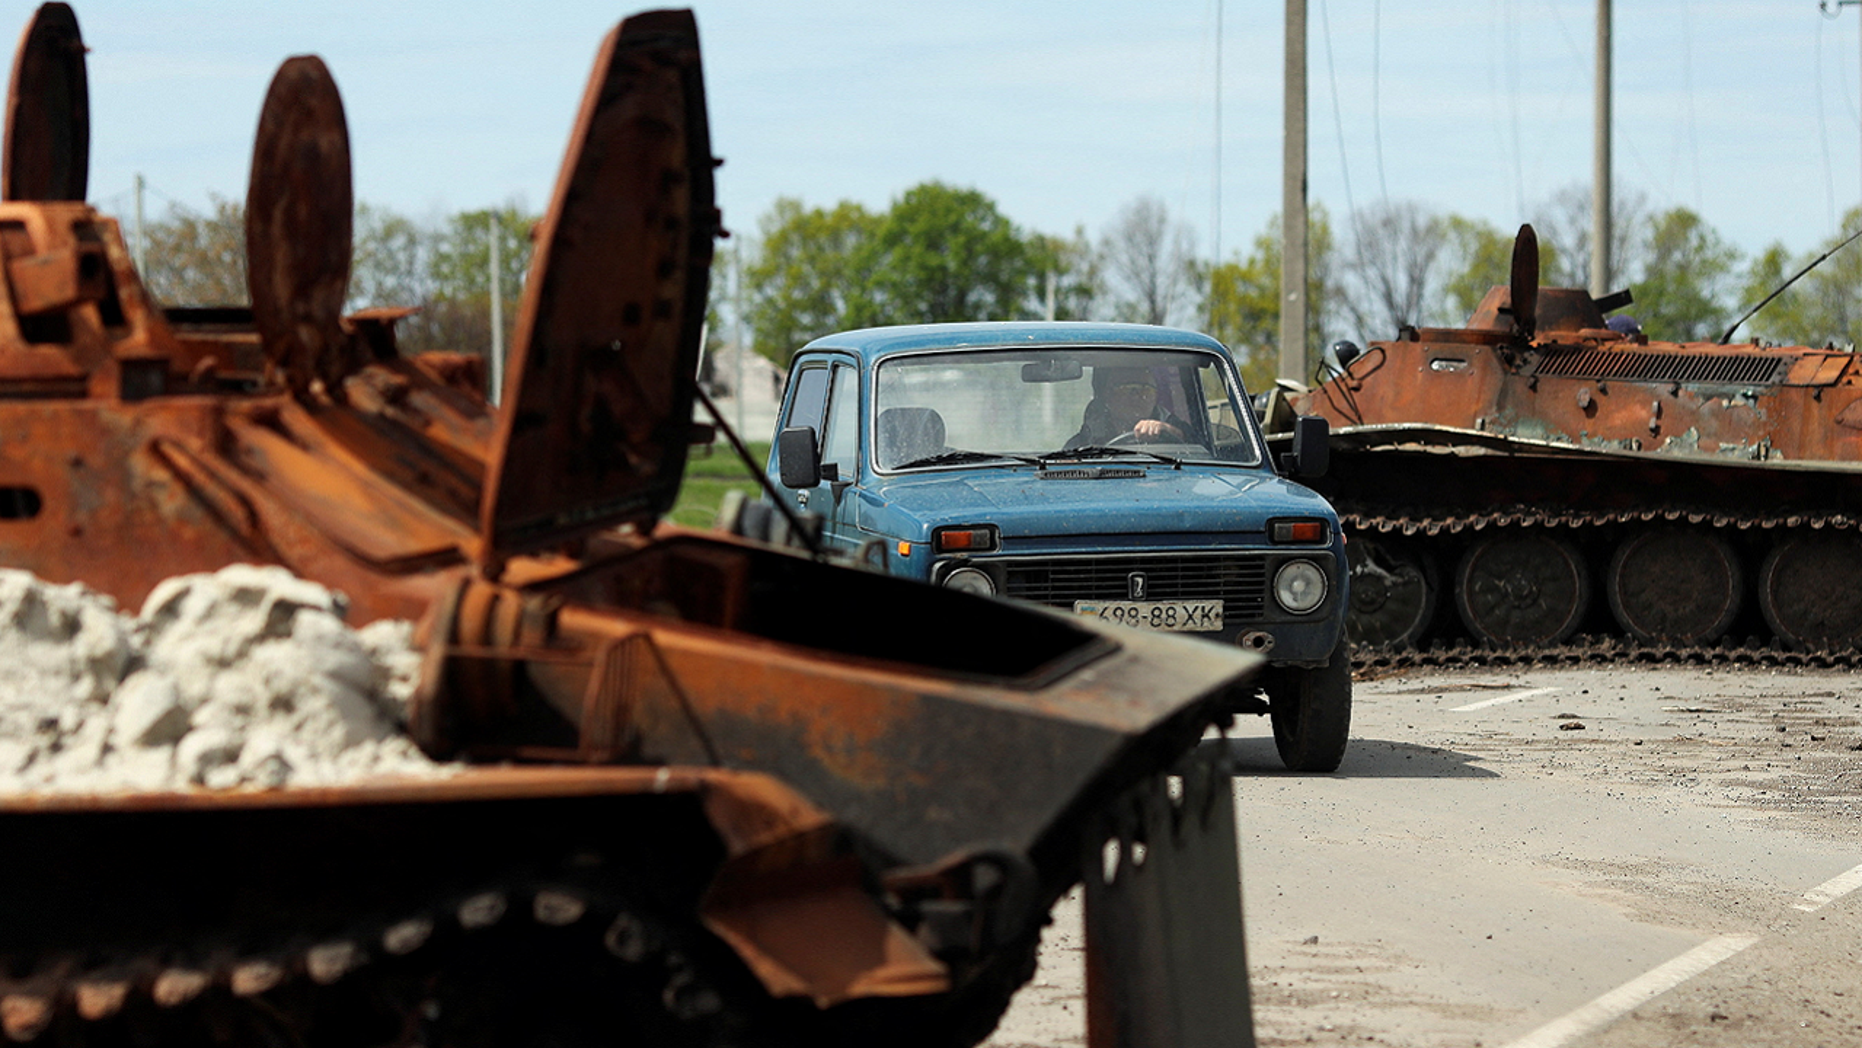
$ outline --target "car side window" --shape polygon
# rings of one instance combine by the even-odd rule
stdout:
[[[798,372],[795,379],[795,386],[786,423],[786,427],[807,427],[815,430],[818,440],[822,434],[822,425],[827,403],[829,372],[827,367],[809,367]]]
[[[828,404],[829,416],[826,432],[822,439],[822,463],[839,465],[839,476],[845,480],[854,480],[858,465],[859,412],[858,373],[856,369],[846,366],[835,366],[833,370],[832,390]]]

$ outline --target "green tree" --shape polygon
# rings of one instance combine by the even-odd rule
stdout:
[[[1105,295],[1104,278],[1100,256],[1082,228],[1077,228],[1072,239],[1037,233],[1028,236],[1028,245],[1035,268],[1039,274],[1033,300],[1025,311],[1033,316],[1047,316],[1047,278],[1052,273],[1054,284],[1054,320],[1082,320],[1094,318]]]
[[[347,306],[351,310],[379,306],[413,306],[426,302],[432,291],[428,267],[430,232],[406,217],[387,209],[362,203],[357,205],[353,224],[354,238]]]
[[[832,209],[806,208],[799,199],[780,198],[759,221],[760,243],[754,257],[744,268],[745,317],[755,350],[784,367],[795,351],[811,339],[847,326],[848,300],[861,282],[855,263],[881,222],[857,203],[843,201]]]
[[[1457,327],[1466,321],[1493,287],[1509,285],[1511,277],[1512,256],[1517,234],[1508,234],[1485,222],[1451,214],[1446,220],[1447,243],[1444,250],[1444,270],[1447,274],[1442,290],[1439,323]],[[1541,239],[1538,243],[1540,284],[1551,285],[1562,270],[1557,246]]]
[[[1451,214],[1446,220],[1447,244],[1445,269],[1448,273],[1443,286],[1444,311],[1460,318],[1469,317],[1493,286],[1509,284],[1514,239],[1488,223]],[[1547,249],[1541,248],[1540,271],[1545,271]],[[1443,318],[1448,324],[1460,321]]]
[[[1017,229],[982,192],[932,181],[910,188],[893,203],[873,234],[855,253],[854,268],[862,279],[852,285],[847,320],[857,326],[1006,319],[1029,316],[1027,304],[1041,271],[1034,253]]]
[[[1856,300],[1855,289],[1862,284],[1862,243],[1854,243],[1840,249],[1785,290],[1743,325],[1734,338],[1762,338],[1778,344],[1855,346],[1862,323],[1862,304]],[[1746,269],[1737,315],[1754,306],[1817,257],[1839,245],[1846,233],[1830,237],[1811,252],[1793,258],[1782,244],[1774,244],[1759,255]],[[1853,230],[1862,225],[1862,207],[1845,214],[1842,229]]]
[[[1735,338],[1758,338],[1786,342],[1796,341],[1800,332],[1808,328],[1810,297],[1799,293],[1795,284],[1767,302],[1734,333]],[[1742,277],[1740,315],[1751,309],[1784,286],[1784,282],[1803,265],[1782,242],[1773,242],[1751,261]]]
[[[244,209],[240,201],[209,194],[210,212],[205,214],[171,203],[164,217],[145,226],[147,271],[141,274],[145,286],[155,300],[166,306],[243,306],[250,302],[246,275]]]
[[[1650,337],[1679,341],[1716,340],[1734,315],[1734,308],[1728,301],[1741,257],[1737,249],[1724,241],[1700,216],[1685,208],[1675,208],[1653,217],[1649,222],[1640,279],[1631,284],[1635,298],[1634,314]]]
[[[420,312],[400,325],[399,342],[406,353],[440,350],[485,354],[491,349],[490,288],[491,248],[493,233],[498,237],[500,286],[505,345],[510,346],[532,250],[530,231],[538,219],[510,203],[500,208],[460,212],[450,216],[440,228],[429,231],[426,274],[428,291]]]
[[[1250,254],[1214,266],[1207,275],[1202,324],[1207,332],[1230,347],[1249,390],[1270,388],[1277,374],[1280,314],[1280,285],[1282,264],[1280,216],[1275,214],[1254,240]],[[1328,328],[1328,312],[1335,306],[1336,290],[1331,273],[1333,250],[1329,219],[1323,207],[1313,205],[1308,222],[1308,348],[1323,344]]]

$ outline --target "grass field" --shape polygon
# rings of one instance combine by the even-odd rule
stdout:
[[[727,443],[720,442],[707,448],[693,448],[689,457],[678,502],[668,517],[672,522],[691,527],[707,528],[713,525],[718,507],[728,490],[740,490],[753,499],[759,495],[760,489],[753,476]],[[748,447],[759,466],[768,458],[768,442],[749,442]]]

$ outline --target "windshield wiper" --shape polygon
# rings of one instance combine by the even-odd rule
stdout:
[[[951,450],[911,460],[897,465],[891,468],[902,469],[938,465],[1006,459],[1039,466],[1044,464],[1038,459],[1022,455],[1003,453],[990,453],[968,450]]]
[[[1106,445],[1086,445],[1079,447],[1045,453],[1036,457],[1043,462],[1075,459],[1079,460],[1140,455],[1180,469],[1182,459],[1131,446],[1118,447]]]

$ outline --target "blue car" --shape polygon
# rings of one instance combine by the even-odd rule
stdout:
[[[806,345],[794,358],[768,466],[774,490],[795,509],[820,517],[823,543],[896,574],[971,593],[1029,601],[1142,629],[1182,632],[1261,653],[1271,661],[1248,712],[1269,714],[1281,758],[1296,771],[1332,771],[1343,758],[1352,696],[1344,629],[1348,573],[1338,516],[1322,497],[1288,477],[1324,471],[1325,423],[1309,418],[1283,462],[1273,462],[1226,347],[1202,334],[1151,326],[1087,323],[984,323],[875,328],[825,336]],[[978,644],[1013,644],[1013,637],[977,637]]]

